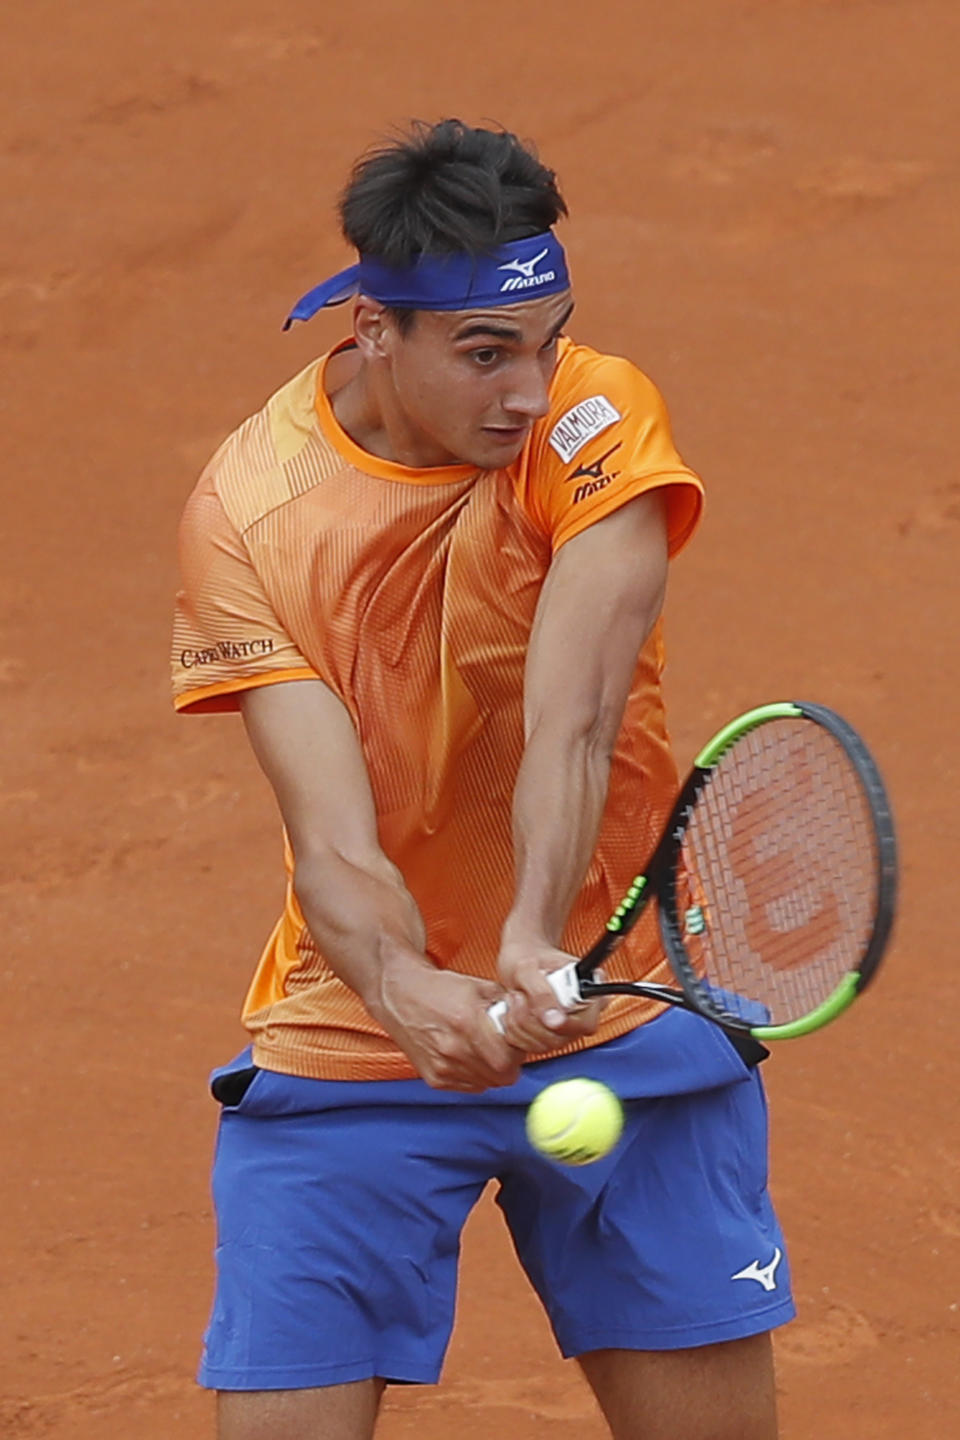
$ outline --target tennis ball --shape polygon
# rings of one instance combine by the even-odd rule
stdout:
[[[566,1165],[581,1165],[594,1162],[609,1153],[620,1139],[624,1118],[621,1101],[606,1085],[588,1078],[574,1078],[558,1082],[543,1089],[530,1106],[526,1117],[526,1132],[530,1144],[545,1156]]]

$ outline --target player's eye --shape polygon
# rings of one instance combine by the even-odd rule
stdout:
[[[482,368],[488,368],[495,364],[500,356],[500,350],[495,347],[483,347],[470,352],[473,362]]]

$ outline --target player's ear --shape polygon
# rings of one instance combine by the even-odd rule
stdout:
[[[363,359],[369,361],[386,358],[390,347],[390,328],[382,305],[372,298],[361,295],[355,300],[353,323],[355,341]]]

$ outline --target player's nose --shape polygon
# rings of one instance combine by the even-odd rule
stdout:
[[[521,375],[513,374],[510,392],[504,397],[503,408],[508,415],[532,422],[547,414],[549,407],[549,399],[547,381],[539,364],[535,363],[529,367],[526,367]]]

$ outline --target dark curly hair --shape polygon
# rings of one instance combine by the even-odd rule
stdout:
[[[487,253],[500,244],[537,234],[553,226],[567,211],[554,172],[542,164],[531,147],[506,130],[470,127],[450,117],[432,125],[416,120],[404,133],[359,157],[340,198],[339,211],[343,235],[353,247],[397,268],[411,264],[419,253]]]

